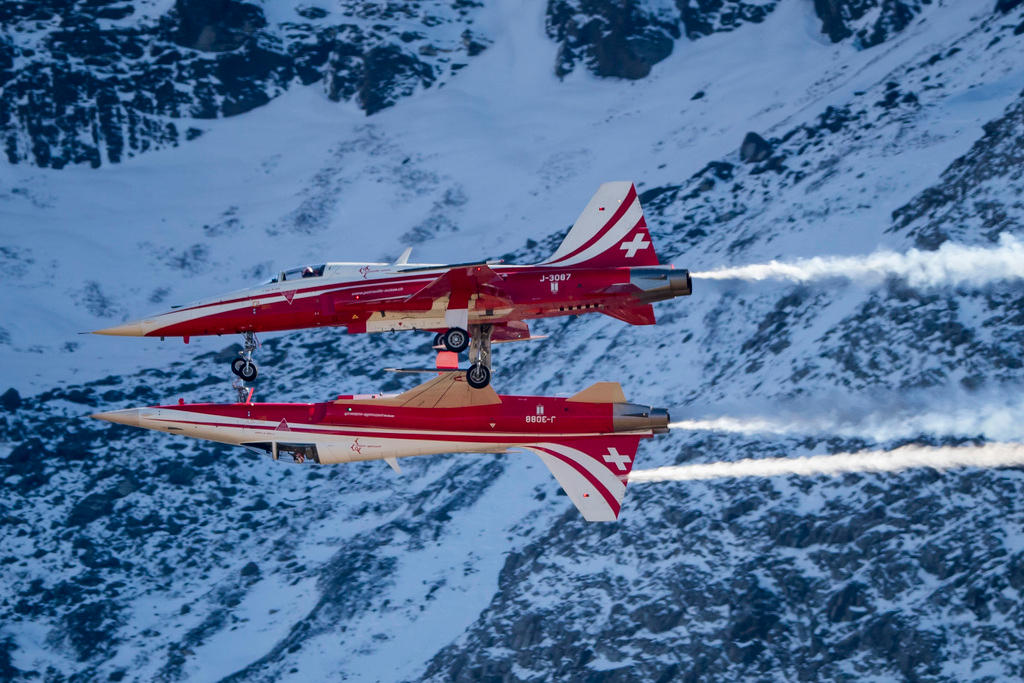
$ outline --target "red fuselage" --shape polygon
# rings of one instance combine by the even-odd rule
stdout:
[[[599,383],[570,398],[531,396],[499,396],[491,389],[470,389],[460,373],[448,373],[397,396],[353,396],[326,403],[298,403],[179,404],[128,409],[96,414],[97,419],[201,439],[244,446],[292,462],[325,464],[382,459],[398,469],[397,458],[454,452],[501,453],[516,447],[537,453],[587,519],[596,521],[616,519],[640,440],[668,430],[669,416],[666,410],[626,402],[618,384]]]
[[[465,266],[399,267],[386,264],[326,264],[324,275],[276,282],[204,301],[100,332],[136,336],[192,336],[288,330],[325,326],[345,326],[352,333],[415,329],[441,331],[453,325],[446,321],[446,312],[456,307],[467,311],[467,324],[494,324],[499,331],[495,339],[518,338],[516,332],[507,328],[504,337],[500,326],[531,319],[596,312],[601,312],[635,324],[651,324],[655,321],[649,303],[691,293],[688,272],[667,267],[609,267],[601,268],[530,266],[490,266],[483,264]]]

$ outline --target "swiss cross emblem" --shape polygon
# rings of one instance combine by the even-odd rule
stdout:
[[[619,471],[626,471],[626,464],[631,463],[631,456],[624,454],[620,454],[615,447],[609,447],[608,453],[603,456],[604,462],[615,465]]]
[[[642,251],[651,246],[651,242],[645,239],[645,236],[643,232],[638,232],[631,241],[620,244],[620,248],[624,250],[626,258],[633,258],[638,251]]]

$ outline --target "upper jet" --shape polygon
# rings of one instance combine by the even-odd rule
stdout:
[[[599,312],[637,326],[656,323],[651,303],[691,294],[692,286],[688,271],[660,264],[635,187],[629,180],[602,184],[577,219],[557,250],[544,262],[533,265],[511,265],[493,261],[452,264],[409,264],[410,248],[394,263],[323,263],[286,270],[261,285],[179,307],[157,315],[100,330],[95,334],[158,337],[183,337],[242,333],[245,348],[232,363],[232,371],[247,382],[258,376],[252,353],[256,348],[255,333],[327,326],[346,326],[348,333],[425,330],[435,333],[434,345],[458,353],[470,347],[469,385],[479,389],[490,384],[490,343],[531,339],[527,321],[531,319]]]

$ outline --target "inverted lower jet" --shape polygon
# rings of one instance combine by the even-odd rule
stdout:
[[[612,521],[617,519],[640,440],[668,431],[668,411],[627,402],[618,383],[597,383],[569,398],[498,395],[491,387],[472,389],[462,373],[448,372],[401,394],[341,396],[326,403],[289,403],[177,404],[95,413],[94,418],[206,440],[242,446],[295,463],[329,464],[380,459],[399,472],[398,458],[457,452],[493,454],[521,448],[538,454],[587,521]]]

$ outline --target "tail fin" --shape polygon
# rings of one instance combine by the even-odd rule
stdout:
[[[523,447],[536,453],[550,470],[571,500],[587,521],[614,521],[618,517],[626,488],[627,477],[632,468],[640,437],[627,435],[615,435],[596,438],[578,438],[532,444]]]
[[[633,183],[628,181],[617,181],[602,184],[578,218],[560,246],[550,258],[541,265],[573,266],[652,266],[660,264],[644,218],[642,208]]]

